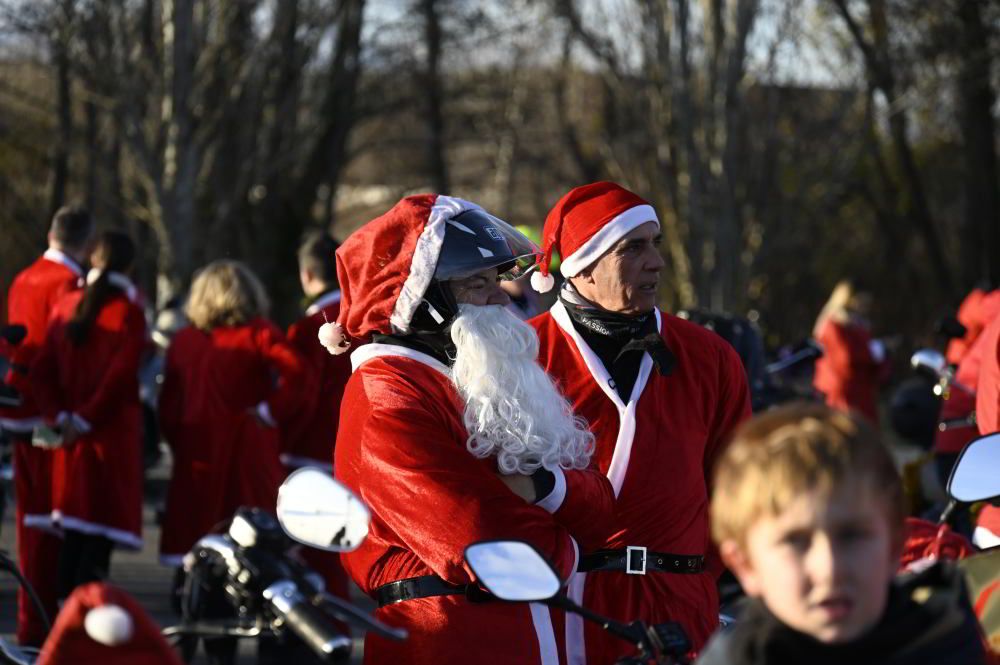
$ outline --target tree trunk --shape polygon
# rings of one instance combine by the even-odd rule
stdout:
[[[432,187],[438,193],[444,194],[450,192],[450,185],[444,136],[445,130],[443,107],[443,84],[440,71],[440,64],[443,39],[438,8],[438,0],[421,0],[420,7],[423,16],[427,57],[423,91],[426,96],[427,155]]]
[[[992,287],[1000,286],[1000,196],[995,145],[995,124],[992,110],[996,99],[991,86],[991,55],[988,31],[983,19],[980,3],[961,0],[958,4],[958,16],[962,26],[962,47],[959,51],[961,62],[958,80],[959,122],[963,143],[964,222],[962,236],[962,288],[967,290],[984,280]]]
[[[73,16],[73,0],[63,0],[60,5],[55,24],[51,44],[52,57],[56,70],[56,110],[58,126],[56,143],[53,147],[53,177],[50,195],[49,209],[50,215],[66,202],[66,192],[69,176],[69,165],[73,132],[72,109],[72,78],[69,55]]]

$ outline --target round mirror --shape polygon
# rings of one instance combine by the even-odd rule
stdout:
[[[292,473],[279,488],[276,512],[280,523],[287,534],[298,542],[328,551],[343,552],[354,551],[367,537],[370,513],[360,499],[326,472],[310,468],[303,468]]]
[[[946,370],[948,365],[945,357],[939,351],[932,349],[920,349],[911,356],[911,367],[915,370],[921,370],[932,373],[936,377]]]
[[[954,467],[948,482],[948,493],[955,500],[963,502],[972,502],[988,500],[1000,496],[1000,432],[975,439],[965,447]]]
[[[529,544],[517,541],[492,541],[473,544],[466,548],[465,558],[481,584],[491,593],[502,600],[523,602],[547,600],[557,594],[561,586],[559,577],[546,560]]]

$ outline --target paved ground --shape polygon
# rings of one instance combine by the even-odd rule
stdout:
[[[157,548],[159,540],[159,529],[155,520],[154,506],[162,498],[169,471],[164,464],[148,473],[146,487],[146,504],[144,508],[144,549],[140,552],[117,551],[113,554],[111,581],[130,592],[162,627],[177,622],[169,606],[168,593],[172,578],[172,570],[160,565],[157,560]],[[15,593],[17,582],[9,575],[0,573],[0,636],[10,639],[16,629],[16,604]],[[13,555],[15,551],[12,496],[9,500],[0,529],[0,548]],[[245,640],[241,648],[241,665],[251,665],[255,660],[250,644]],[[362,640],[358,637],[355,642],[355,656],[351,663],[360,663]],[[371,604],[367,598],[359,597],[359,592],[355,589],[355,596],[361,605],[370,608]],[[200,656],[193,663],[205,663]]]

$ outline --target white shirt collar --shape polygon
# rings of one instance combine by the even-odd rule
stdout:
[[[331,305],[341,301],[341,290],[334,290],[323,295],[313,302],[306,310],[306,315],[311,316]]]
[[[131,302],[135,303],[138,296],[138,292],[137,288],[131,280],[125,275],[121,273],[113,271],[107,271],[108,281],[123,291]],[[91,269],[86,276],[86,281],[87,285],[93,284],[105,272],[97,269]]]
[[[79,277],[83,277],[83,270],[79,263],[62,251],[54,248],[48,248],[41,257],[47,260],[64,265]]]

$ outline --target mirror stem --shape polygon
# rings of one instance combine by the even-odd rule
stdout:
[[[951,516],[958,504],[958,502],[954,499],[949,499],[948,503],[942,512],[937,524],[941,525],[946,524],[948,520]]]
[[[637,629],[635,624],[627,625],[593,612],[575,602],[561,592],[544,602],[550,606],[580,615],[585,619],[596,623],[600,625],[611,634],[636,646],[642,651],[647,651],[646,636],[640,625]]]

